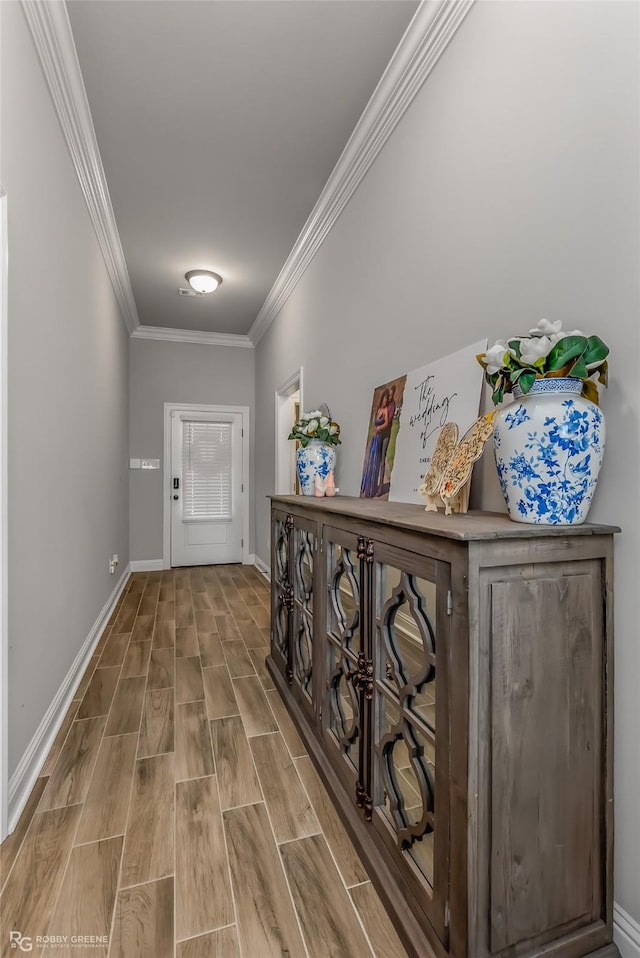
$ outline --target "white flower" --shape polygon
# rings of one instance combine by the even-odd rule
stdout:
[[[554,344],[548,336],[543,336],[533,337],[530,339],[524,339],[520,340],[521,358],[522,363],[529,365],[534,365],[537,360],[546,358],[552,349]]]
[[[315,410],[310,412],[305,413],[303,418],[308,420],[319,419],[322,415],[319,410]]]
[[[321,416],[319,422],[321,427],[324,428],[329,424],[330,420],[325,416]]]
[[[333,435],[337,434],[338,430],[338,426],[334,424],[330,426],[329,431],[329,435]]]
[[[318,428],[319,424],[318,419],[314,418],[307,425],[306,430],[308,434],[315,432]]]
[[[539,337],[548,336],[553,344],[569,336],[586,336],[581,330],[563,331],[561,321],[550,322],[546,319],[541,319],[537,326],[529,331],[532,337]]]
[[[487,374],[492,375],[500,370],[506,363],[507,355],[516,356],[515,352],[502,340],[498,340],[485,354],[484,359],[487,364]]]
[[[561,331],[557,333],[551,334],[549,337],[551,341],[554,345],[558,342],[570,336],[575,336],[586,337],[582,331],[578,330],[573,330],[571,331]]]
[[[530,335],[534,337],[551,336],[561,334],[559,338],[563,338],[564,334],[561,333],[562,325],[561,321],[551,322],[543,318],[539,322],[535,328],[529,330]]]

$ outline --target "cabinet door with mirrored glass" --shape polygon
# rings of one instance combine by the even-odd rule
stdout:
[[[408,884],[442,939],[446,943],[446,911],[449,883],[449,735],[448,694],[449,617],[447,610],[450,577],[448,564],[375,542],[374,547],[372,610],[373,668],[374,675],[371,725],[373,825],[402,869]]]
[[[292,685],[294,694],[299,703],[315,722],[318,709],[318,694],[316,690],[316,672],[314,660],[314,618],[317,536],[316,523],[306,519],[294,517],[292,536],[291,582],[293,591],[293,600],[291,626],[291,655]]]
[[[293,606],[293,589],[290,582],[291,568],[291,546],[293,526],[293,516],[274,509],[272,515],[272,560],[271,565],[273,578],[271,628],[271,656],[281,673],[289,679],[291,675],[290,619]]]
[[[361,577],[361,561],[358,555],[358,538],[347,532],[325,527],[322,559],[323,565],[324,639],[323,643],[324,697],[322,716],[322,734],[327,746],[327,755],[349,794],[356,798],[356,788],[361,783],[363,759],[363,703],[358,681],[360,660],[363,652],[362,637],[360,581]]]

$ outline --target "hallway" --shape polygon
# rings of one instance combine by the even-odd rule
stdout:
[[[21,953],[10,947],[9,931],[33,941],[32,955],[107,958],[305,958],[402,958],[406,955],[328,798],[263,664],[269,640],[269,589],[263,577],[252,567],[235,565],[133,574],[99,643],[15,832],[0,847],[2,957]],[[55,936],[47,945],[38,936]]]

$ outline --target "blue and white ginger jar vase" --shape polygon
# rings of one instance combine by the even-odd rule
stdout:
[[[585,521],[592,500],[603,458],[605,443],[605,421],[602,411],[597,405],[581,396],[582,380],[570,378],[543,378],[535,381],[530,392],[523,396],[514,388],[515,401],[501,409],[495,417],[494,446],[499,479],[511,519],[520,522],[535,524],[579,524]]]
[[[299,446],[296,455],[297,466],[301,489],[304,495],[313,496],[315,491],[315,481],[318,476],[324,484],[329,476],[335,469],[336,457],[335,445],[312,438],[306,447]]]

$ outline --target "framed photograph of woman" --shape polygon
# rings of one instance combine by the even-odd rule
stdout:
[[[406,379],[406,374],[396,379],[375,388],[373,398],[368,430],[360,493],[360,497],[388,499],[395,454],[396,440],[398,432]]]

